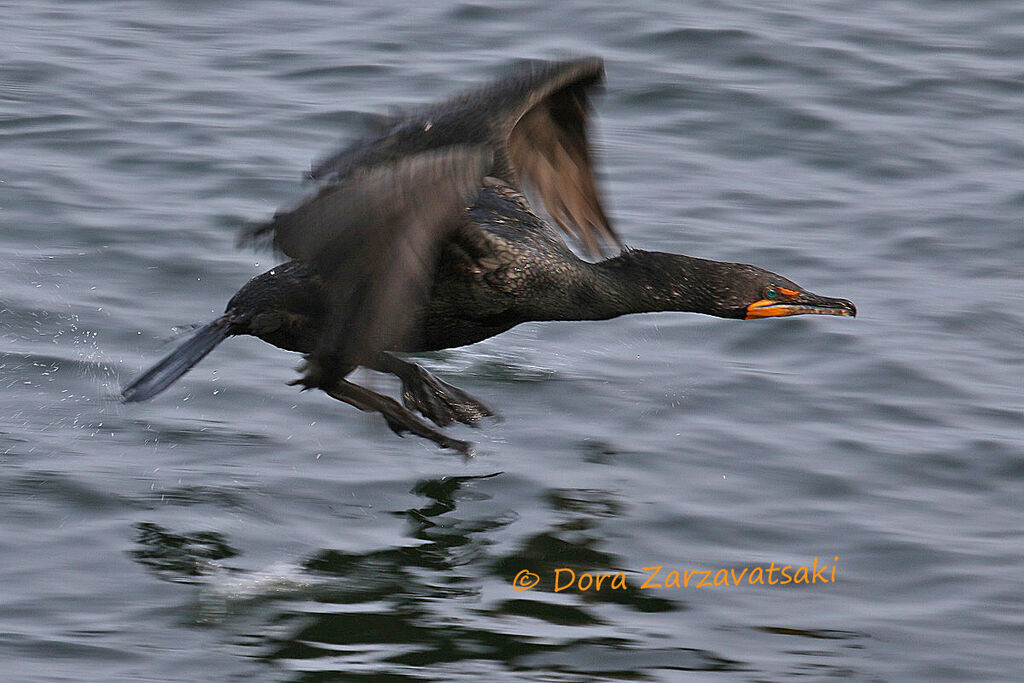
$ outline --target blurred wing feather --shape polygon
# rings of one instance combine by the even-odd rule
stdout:
[[[602,82],[604,70],[602,59],[593,57],[552,62],[536,61],[524,63],[505,76],[391,120],[391,124],[316,163],[310,174],[315,179],[342,177],[408,156],[452,145],[487,145],[494,153],[494,166],[488,172],[521,190],[524,182],[536,191],[555,223],[595,258],[607,254],[611,248],[622,245],[602,206],[594,175],[592,157],[587,138],[590,108],[589,95]]]
[[[454,146],[411,156],[388,164],[358,170],[336,184],[328,186],[294,210],[277,214],[272,222],[252,232],[255,237],[272,237],[274,245],[287,255],[310,263],[324,278],[331,298],[327,328],[311,358],[318,385],[339,378],[330,375],[332,368],[365,363],[381,350],[401,347],[429,294],[438,249],[453,231],[465,223],[466,211],[492,161],[492,153],[481,147]]]
[[[570,86],[552,95],[527,112],[512,130],[508,141],[512,163],[522,177],[535,188],[549,214],[562,230],[577,241],[591,257],[608,256],[609,247],[621,248],[621,242],[603,209],[596,184],[587,135],[589,105],[584,87]]]

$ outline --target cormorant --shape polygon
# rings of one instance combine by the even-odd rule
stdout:
[[[316,389],[365,411],[380,412],[395,433],[412,433],[467,454],[472,445],[441,433],[413,414],[416,410],[442,428],[456,421],[472,425],[495,412],[479,401],[394,353],[429,351],[475,343],[528,321],[608,319],[635,312],[690,311],[728,318],[746,319],[806,314],[857,315],[851,301],[814,295],[786,278],[754,266],[623,248],[603,209],[596,189],[587,134],[590,91],[603,80],[603,63],[598,57],[565,61],[526,63],[508,76],[407,115],[390,118],[380,129],[315,166],[311,175],[322,187],[303,203],[242,236],[249,241],[270,241],[292,260],[250,280],[229,302],[225,312],[123,390],[124,401],[144,401],[165,389],[229,336],[249,333],[279,347],[305,353],[304,376],[292,383]],[[344,379],[357,365],[395,374],[402,382],[402,404]],[[575,256],[556,229],[534,212],[523,193],[531,189],[562,232],[571,236],[592,262]]]

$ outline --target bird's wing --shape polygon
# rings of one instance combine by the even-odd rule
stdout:
[[[589,94],[603,82],[604,68],[601,58],[594,57],[555,62],[531,62],[481,91],[483,107],[492,109],[497,146],[506,157],[513,176],[504,178],[522,189],[534,189],[548,213],[565,233],[576,240],[589,255],[595,257],[606,255],[610,248],[620,248],[621,242],[602,206],[593,168],[593,158],[588,140],[588,131],[591,109]]]
[[[278,213],[271,222],[250,232],[252,238],[272,238],[274,245],[289,256],[310,263],[324,279],[331,300],[327,327],[310,359],[321,374],[315,383],[323,385],[341,377],[331,376],[331,368],[365,363],[381,350],[401,347],[419,310],[428,298],[439,246],[466,221],[466,211],[492,161],[492,152],[481,146],[454,146],[409,156],[392,163],[357,170],[336,184],[330,185],[292,211]]]
[[[557,91],[526,112],[511,131],[508,144],[512,165],[524,180],[535,188],[549,214],[563,231],[575,239],[591,257],[607,255],[609,247],[621,247],[621,242],[603,209],[596,185],[587,134],[589,103],[585,87],[575,84]]]
[[[596,184],[588,135],[590,112],[589,93],[603,81],[603,62],[599,57],[552,62],[526,62],[506,76],[458,94],[443,101],[394,119],[393,125],[364,138],[317,164],[310,173],[313,178],[343,177],[367,166],[374,166],[439,147],[462,144],[491,146],[495,156],[491,174],[522,190],[523,183],[533,188],[556,223],[594,258],[622,245],[602,206]]]

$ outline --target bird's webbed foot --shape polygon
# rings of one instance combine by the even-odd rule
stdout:
[[[414,365],[417,377],[402,378],[402,399],[407,408],[418,411],[439,426],[446,426],[455,421],[473,426],[485,417],[496,415],[489,407],[460,389],[423,370],[420,366]]]
[[[400,436],[409,433],[431,440],[442,448],[449,448],[461,453],[466,457],[472,457],[475,452],[471,443],[452,438],[434,429],[399,404],[397,401],[345,380],[339,380],[330,388],[320,387],[331,397],[349,404],[363,411],[381,413],[391,430]]]
[[[402,399],[407,408],[418,411],[436,424],[443,427],[451,424],[456,421],[472,426],[485,417],[497,415],[492,409],[460,389],[431,374],[420,366],[388,354],[381,354],[380,362],[373,365],[374,369],[390,372],[398,376],[402,383]]]

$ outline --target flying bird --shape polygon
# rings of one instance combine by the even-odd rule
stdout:
[[[682,310],[738,320],[809,314],[856,316],[852,302],[813,294],[788,279],[755,266],[625,248],[601,205],[588,138],[591,93],[603,80],[603,62],[596,57],[555,62],[528,62],[504,77],[410,113],[386,118],[375,131],[312,167],[318,190],[299,205],[244,233],[242,242],[268,242],[292,260],[250,280],[229,302],[223,314],[122,390],[124,401],[143,401],[163,391],[229,336],[248,334],[285,349],[306,354],[298,386],[318,389],[361,410],[380,413],[396,434],[412,433],[467,455],[473,445],[446,435],[417,416],[417,412],[441,428],[457,421],[471,426],[496,413],[490,407],[399,355],[457,347],[481,341],[528,321],[602,320],[633,313]],[[396,375],[402,383],[402,403],[345,379],[359,366]],[[564,239],[568,237],[587,258],[579,258]],[[542,204],[543,212],[535,211],[526,195]]]

